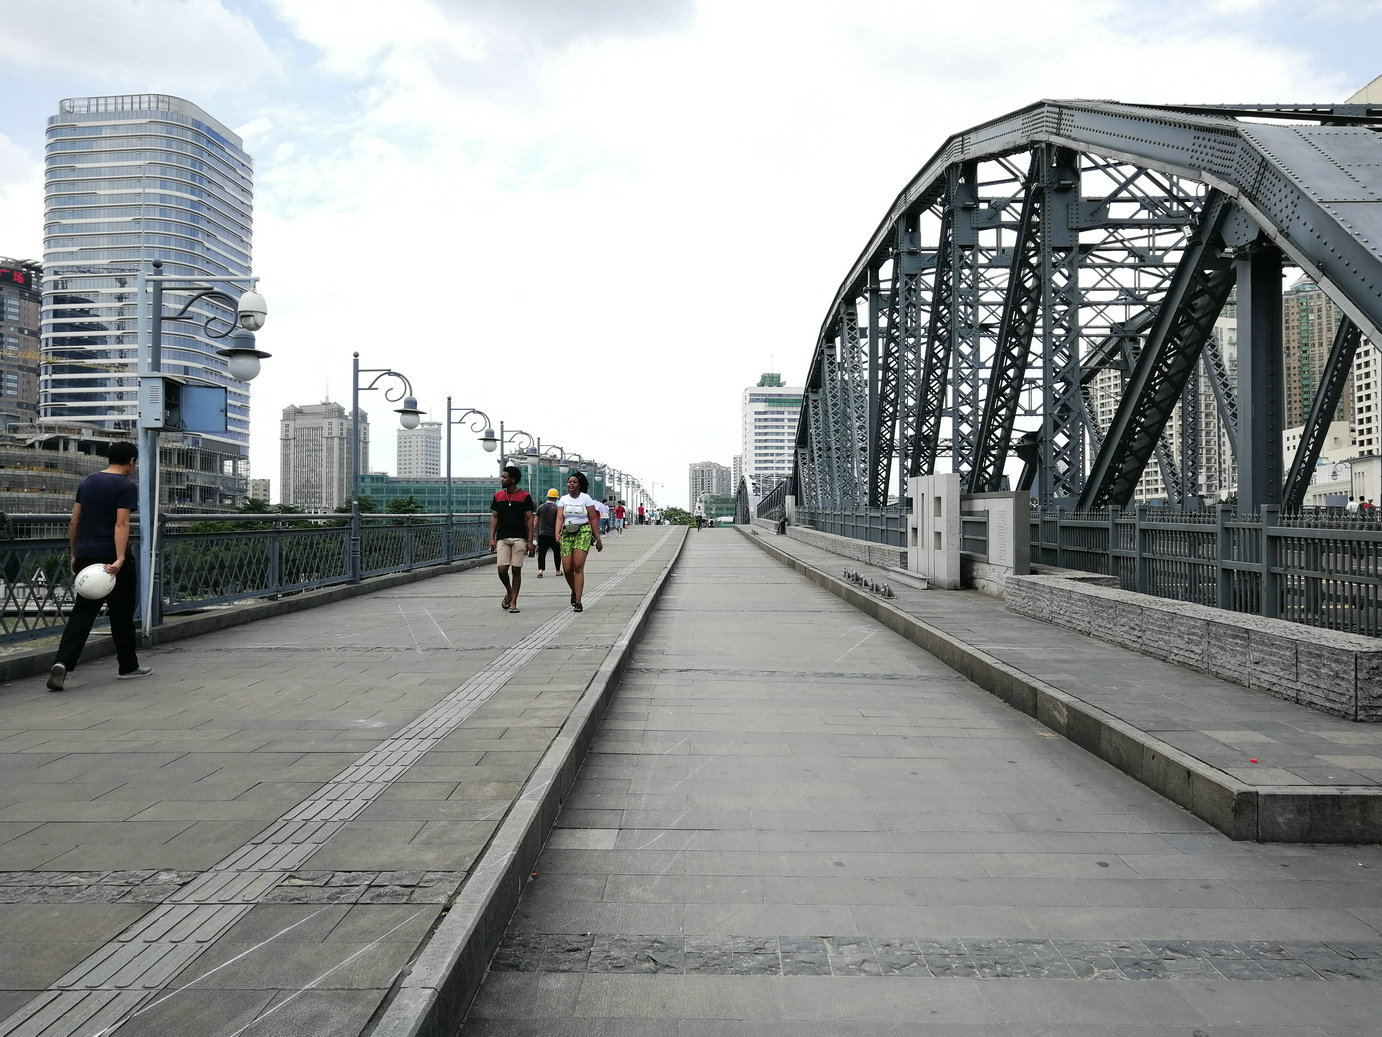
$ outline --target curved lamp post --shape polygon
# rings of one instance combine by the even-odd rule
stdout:
[[[391,402],[402,401],[403,406],[394,410],[399,416],[400,426],[405,429],[417,429],[422,414],[410,382],[406,376],[391,369],[365,369],[360,367],[358,352],[353,352],[352,401],[352,470],[351,499],[353,504],[358,507],[359,481],[361,470],[362,425],[359,415],[359,392],[378,389],[380,382],[387,378],[395,379],[401,384],[384,389],[385,398]],[[364,385],[360,385],[361,374],[376,376]]]
[[[267,315],[266,301],[255,289],[258,277],[214,277],[198,281],[183,276],[160,274],[164,262],[154,259],[139,271],[139,297],[141,308],[137,363],[139,447],[138,497],[141,531],[141,557],[138,572],[142,629],[146,637],[150,634],[155,616],[154,595],[158,521],[158,438],[165,423],[167,392],[161,365],[162,322],[187,319],[192,306],[202,299],[214,299],[237,314],[234,323],[213,314],[200,319],[204,333],[211,338],[229,340],[230,344],[215,351],[226,360],[228,373],[238,381],[248,382],[259,374],[261,360],[271,355],[256,348],[254,332],[263,328]],[[168,290],[192,292],[176,312],[164,313],[163,293]],[[207,281],[248,286],[237,297]]]
[[[487,414],[477,408],[453,408],[452,397],[448,395],[446,399],[447,411],[446,472],[446,496],[448,520],[447,527],[448,544],[447,549],[448,561],[451,557],[450,546],[450,537],[453,509],[452,452],[452,442],[451,429],[454,424],[468,424],[472,431],[482,433],[478,439],[486,452],[494,453],[500,443],[494,431],[491,420]]]

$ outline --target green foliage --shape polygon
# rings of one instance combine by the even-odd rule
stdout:
[[[423,507],[414,495],[404,497],[395,497],[390,499],[387,505],[387,512],[394,514],[413,514],[423,512]]]
[[[662,512],[664,520],[669,524],[690,526],[695,524],[694,517],[688,512],[682,509],[674,507],[666,507]]]

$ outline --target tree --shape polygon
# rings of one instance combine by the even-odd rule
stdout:
[[[682,509],[674,507],[666,507],[662,512],[664,520],[669,524],[690,526],[694,524],[694,519],[692,515],[686,511]]]

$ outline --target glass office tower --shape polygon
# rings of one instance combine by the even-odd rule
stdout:
[[[238,295],[241,288],[216,282],[218,277],[250,274],[252,209],[252,165],[240,138],[192,103],[164,94],[138,94],[64,99],[46,133],[44,283],[40,420],[51,424],[79,424],[132,434],[137,426],[137,276],[142,260],[162,260],[162,273],[213,284]],[[162,322],[162,368],[165,375],[192,384],[225,386],[228,397],[228,433],[198,435],[206,447],[230,457],[247,457],[249,437],[249,386],[232,378],[216,349],[227,343],[206,333],[205,322],[219,332],[231,326],[236,314],[213,298],[196,301],[184,320]],[[190,296],[167,286],[164,313],[174,313]]]

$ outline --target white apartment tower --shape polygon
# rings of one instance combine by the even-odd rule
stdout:
[[[765,493],[792,474],[794,463],[794,444],[804,389],[799,387],[785,387],[779,373],[769,372],[762,375],[757,386],[743,390],[741,412],[742,472],[753,481],[759,493]]]
[[[315,405],[286,407],[282,413],[280,443],[280,490],[282,503],[306,513],[329,513],[350,500],[351,480],[351,442],[353,426],[348,413],[339,403],[325,402]],[[361,411],[362,460],[368,458],[368,417]],[[362,472],[369,467],[362,461]]]
[[[421,422],[416,429],[399,429],[396,434],[397,474],[399,478],[414,478],[437,477],[441,475],[442,422]]]

